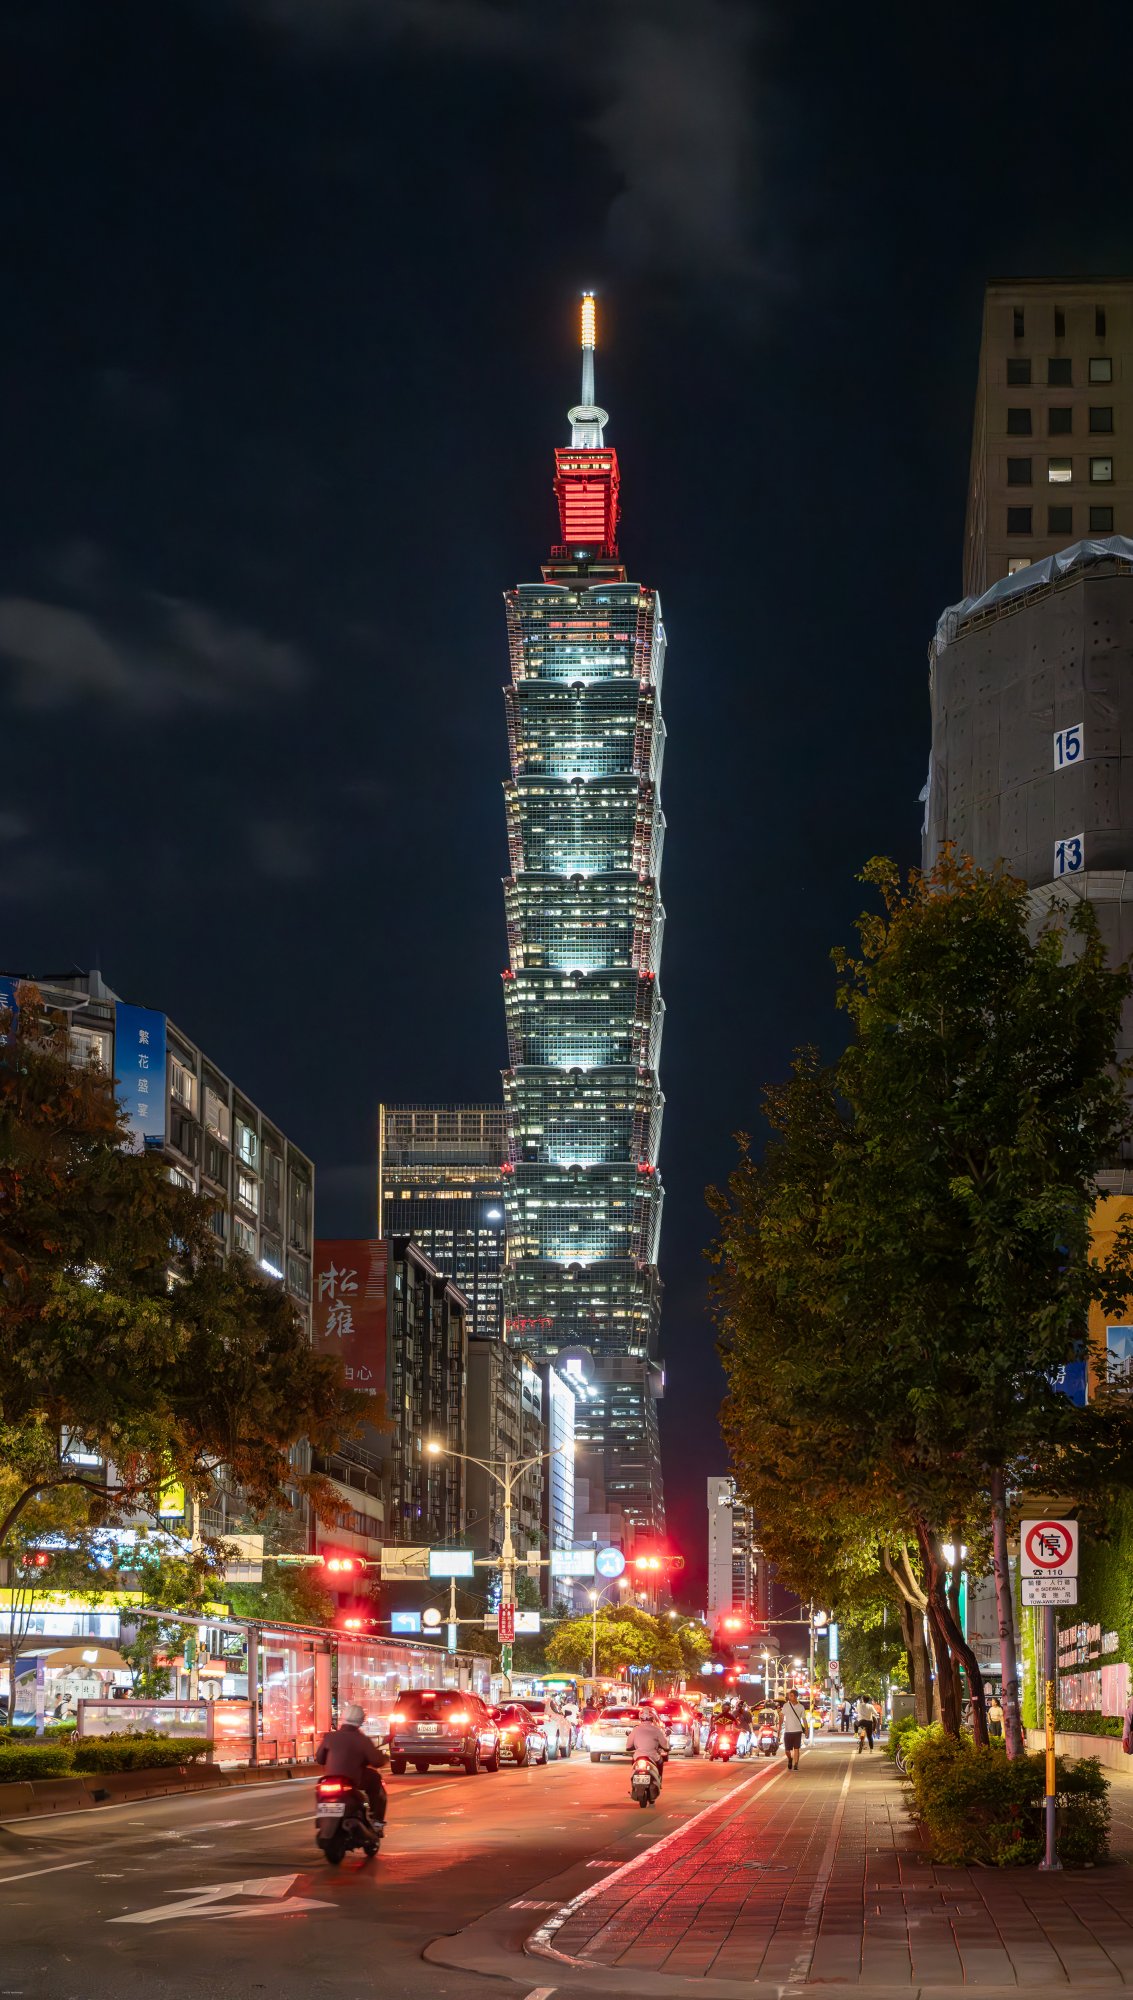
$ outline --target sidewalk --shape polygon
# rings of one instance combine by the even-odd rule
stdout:
[[[1125,1858],[1104,1869],[1046,1876],[1034,1871],[934,1867],[906,1811],[904,1787],[881,1752],[860,1757],[840,1739],[819,1739],[793,1776],[781,1766],[664,1843],[659,1851],[577,1898],[529,1940],[528,1951],[577,1966],[741,1982],[788,1983],[792,1992],[817,1984],[924,1989],[1023,1987],[1117,1993],[1133,1985],[1133,1853],[1123,1785],[1115,1785],[1114,1853]]]

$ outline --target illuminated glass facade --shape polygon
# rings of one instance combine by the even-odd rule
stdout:
[[[657,593],[628,579],[616,547],[619,475],[616,455],[606,444],[584,359],[584,403],[571,412],[572,446],[555,453],[562,540],[536,583],[522,584],[506,595],[512,680],[505,696],[512,775],[505,788],[510,872],[504,888],[510,961],[503,975],[509,1060],[503,1083],[509,1153],[505,1171],[508,1241],[503,1313],[508,1337],[546,1355],[581,1347],[594,1356],[594,1391],[587,1411],[592,1445],[603,1454],[605,1488],[635,1523],[658,1530],[663,1516],[656,1424],[660,1290],[656,1258],[663,1197],[657,1167],[663,1100],[657,1080],[664,1009],[658,983],[663,917],[658,886],[665,824],[659,798],[665,733],[659,705],[666,643]]]
[[[501,1297],[504,1227],[502,1164],[508,1156],[502,1105],[381,1105],[379,1121],[379,1233],[410,1234],[443,1273],[453,1279],[471,1306],[470,1334],[479,1338],[499,1338],[503,1329]]]

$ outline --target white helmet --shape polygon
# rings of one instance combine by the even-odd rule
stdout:
[[[365,1711],[362,1706],[356,1703],[347,1703],[342,1712],[342,1719],[344,1724],[357,1727],[363,1723]]]

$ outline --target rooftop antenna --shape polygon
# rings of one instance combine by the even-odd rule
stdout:
[[[609,414],[595,403],[594,357],[596,345],[596,304],[594,292],[587,290],[581,296],[580,333],[582,357],[581,402],[567,412],[572,428],[572,447],[587,449],[601,449],[604,445],[603,429]]]

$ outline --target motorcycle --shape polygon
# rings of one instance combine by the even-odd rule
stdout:
[[[776,1753],[778,1746],[778,1729],[772,1725],[766,1724],[760,1728],[756,1742],[757,1750],[766,1757],[773,1757]]]
[[[366,1794],[342,1778],[329,1776],[319,1779],[316,1788],[316,1842],[330,1865],[338,1866],[347,1852],[361,1847],[368,1859],[376,1856],[385,1826],[372,1818]]]
[[[719,1760],[727,1763],[736,1752],[737,1738],[734,1728],[716,1729],[713,1733],[709,1748],[709,1761]]]
[[[661,1788],[661,1777],[659,1767],[651,1758],[641,1755],[635,1757],[631,1775],[631,1796],[642,1809],[657,1802]]]

